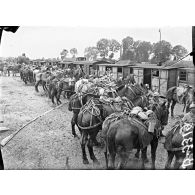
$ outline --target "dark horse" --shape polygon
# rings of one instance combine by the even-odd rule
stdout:
[[[73,94],[70,98],[68,106],[68,110],[73,112],[73,116],[71,122],[72,131],[72,135],[75,137],[77,137],[77,135],[75,129],[75,125],[77,125],[77,120],[79,112],[82,106],[85,105],[88,100],[92,97],[99,98],[99,95],[89,93],[85,94],[84,93],[82,97],[81,98],[78,94],[74,93],[76,94]]]
[[[192,124],[180,124],[180,121],[178,121],[172,129],[167,135],[166,137],[164,146],[167,151],[168,155],[167,160],[165,167],[165,169],[170,169],[173,158],[175,157],[174,169],[179,169],[183,163],[184,167],[182,168],[190,168],[191,170],[193,163],[193,157],[191,156],[193,153],[193,128],[194,128]],[[191,154],[188,159],[189,160],[184,161],[187,155],[187,151]]]
[[[93,143],[95,142],[97,134],[102,127],[102,124],[106,117],[115,112],[124,110],[125,108],[129,110],[129,108],[128,104],[121,102],[121,106],[115,106],[109,103],[108,104],[104,103],[103,103],[98,99],[91,98],[83,107],[82,107],[78,115],[77,124],[81,132],[81,146],[82,152],[83,164],[89,164],[86,153],[85,149],[86,143],[88,148],[90,156],[94,163],[98,163],[98,161],[95,156],[93,150]]]
[[[133,148],[142,149],[142,168],[145,169],[145,162],[147,147],[150,143],[151,147],[152,169],[155,169],[156,150],[158,145],[158,136],[157,138],[158,131],[161,127],[167,125],[169,113],[164,101],[164,103],[160,105],[153,105],[152,109],[156,115],[157,119],[157,123],[154,134],[150,134],[146,129],[140,128],[140,125],[138,125],[137,121],[132,118],[127,117],[117,120],[109,125],[102,129],[102,133],[105,143],[105,152],[106,164],[107,168],[113,169],[115,166],[115,159],[117,153],[119,155],[120,161],[118,167],[120,169],[124,168],[128,160],[129,154]]]

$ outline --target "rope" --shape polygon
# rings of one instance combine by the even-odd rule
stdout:
[[[20,131],[30,124],[35,121],[39,118],[47,114],[52,111],[61,107],[65,104],[69,103],[67,102],[64,103],[54,108],[47,111],[35,118],[30,121],[24,125],[19,129],[13,133],[2,140],[0,145],[3,147],[13,139]]]

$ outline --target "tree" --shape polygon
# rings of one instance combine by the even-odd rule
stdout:
[[[121,46],[119,42],[114,39],[111,39],[109,42],[109,51],[111,52],[109,56],[110,60],[111,59],[114,57],[114,53],[115,53],[119,51]]]
[[[167,61],[168,59],[169,61],[172,54],[172,47],[170,43],[164,40],[163,40],[160,42],[154,43],[153,46],[153,51],[152,51],[154,55],[152,59],[151,60],[152,63],[157,63],[162,62],[162,63]]]
[[[85,47],[84,54],[84,55],[87,59],[88,60],[96,60],[99,53],[98,49],[95,47],[87,47],[86,49]]]
[[[75,58],[77,54],[78,53],[76,48],[72,48],[70,51],[70,52],[72,56],[72,58]]]
[[[17,58],[17,63],[20,64],[24,64],[22,63],[26,64],[29,64],[30,60],[27,56],[26,58],[26,54],[24,52],[22,55]]]
[[[63,50],[60,54],[61,55],[61,59],[64,60],[66,57],[68,53],[68,50],[64,49]]]
[[[176,60],[185,56],[188,52],[186,48],[185,48],[181,45],[177,45],[173,47],[172,52],[173,57],[174,55],[174,60]]]
[[[134,41],[135,56],[135,60],[138,62],[147,62],[149,61],[149,57],[152,51],[152,44],[150,42],[142,41],[136,41],[135,43]]]
[[[134,46],[134,41],[132,37],[128,36],[122,40],[122,50],[123,50],[121,58],[123,60],[133,60],[135,55]]]
[[[109,50],[109,40],[104,38],[100,39],[97,43],[97,48],[99,52],[101,57],[106,58],[108,56]]]

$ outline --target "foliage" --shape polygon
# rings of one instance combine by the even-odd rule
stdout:
[[[152,51],[152,44],[150,42],[142,41],[138,41],[134,42],[135,59],[134,60],[138,62],[147,62],[149,61],[149,57]]]
[[[17,58],[17,63],[20,64],[24,64],[22,63],[26,64],[29,64],[30,61],[28,57],[27,58],[25,53],[22,54],[22,55]]]
[[[188,52],[186,48],[185,48],[181,45],[177,45],[173,47],[172,52],[173,57],[174,55],[174,60],[176,60],[185,56]]]
[[[64,60],[66,57],[68,53],[68,50],[64,49],[63,50],[60,54],[62,60]]]
[[[111,60],[114,56],[114,52],[115,53],[119,51],[121,47],[120,43],[116,40],[115,39],[111,39],[110,41],[109,39],[109,50],[111,53],[110,52],[109,57]]]
[[[122,48],[123,52],[121,58],[123,60],[134,60],[135,53],[134,48],[134,41],[132,37],[128,36],[122,40]]]
[[[72,48],[71,50],[70,48],[70,52],[72,56],[72,58],[75,58],[78,53],[77,49],[76,48]]]
[[[104,58],[106,58],[108,56],[109,50],[109,40],[104,38],[100,39],[97,43],[97,48],[101,57]]]
[[[163,39],[160,43],[160,41],[156,43],[153,44],[153,49],[152,54],[153,52],[153,58],[151,60],[152,63],[156,63],[163,62],[161,63],[168,61],[166,60],[170,60],[172,53],[172,48],[171,43],[168,42],[164,40]]]
[[[87,47],[86,49],[85,47],[84,55],[87,59],[88,60],[96,60],[99,53],[98,49],[95,47]]]

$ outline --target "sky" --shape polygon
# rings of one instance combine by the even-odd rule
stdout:
[[[84,56],[84,49],[89,46],[96,46],[97,41],[102,38],[115,39],[120,42],[127,36],[131,36],[136,40],[149,41],[152,43],[159,41],[160,37],[159,28],[123,28],[117,27],[119,28],[84,27],[67,27],[57,26],[45,27],[35,26],[31,27],[25,26],[21,26],[16,33],[3,32],[1,47],[1,57],[17,57],[23,53],[31,59],[43,58],[55,58],[60,57],[60,52],[64,49],[70,50],[72,48],[77,48],[78,52],[78,56]],[[180,44],[185,47],[190,52],[192,48],[192,42],[191,27],[161,27],[161,39],[170,42],[174,46]],[[70,53],[68,57],[71,57]],[[116,57],[119,55],[117,53]]]

